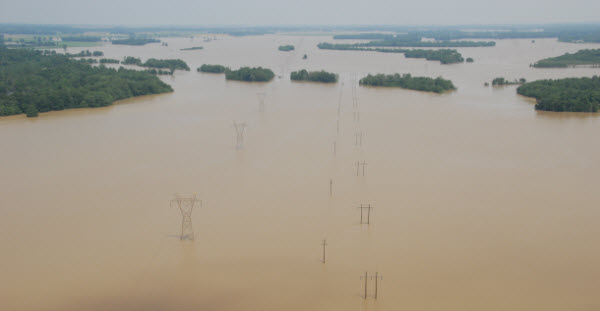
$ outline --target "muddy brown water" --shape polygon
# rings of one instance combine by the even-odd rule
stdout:
[[[222,37],[210,42],[186,38],[165,39],[169,46],[102,46],[105,57],[182,58],[193,70],[161,78],[174,87],[175,93],[126,100],[109,107],[45,113],[33,120],[21,116],[0,118],[0,310],[529,310],[600,310],[600,263],[600,164],[600,114],[536,113],[531,100],[516,95],[514,86],[495,88],[482,86],[496,77],[536,79],[599,75],[599,68],[537,69],[527,66],[539,59],[598,46],[560,43],[555,40],[500,40],[495,48],[459,48],[464,57],[474,57],[475,63],[448,65],[391,54],[317,50],[316,44],[329,38],[277,35],[240,38]],[[356,88],[361,122],[354,122],[351,85],[356,77],[379,72],[450,78],[459,90],[441,95],[398,89]],[[222,75],[196,73],[195,69],[202,64],[266,66],[282,76],[269,83],[227,82]],[[168,202],[176,192],[197,192],[204,205],[193,212],[195,242],[181,242],[178,237],[182,217]],[[303,68],[339,72],[342,83],[331,85],[289,82],[289,72]],[[384,275],[378,286],[378,299],[362,299],[364,282],[359,278],[366,272]],[[237,150],[233,121],[246,122],[245,147]],[[370,226],[360,225],[358,204],[373,204]],[[259,112],[257,92],[266,92],[265,112]],[[358,160],[367,162],[365,177],[355,175]],[[328,241],[326,265],[321,263],[321,240]],[[363,147],[354,147],[354,132],[363,132]],[[279,52],[277,45],[296,44],[295,52]],[[341,93],[340,132],[336,134],[337,107]],[[178,49],[202,45],[205,50],[183,51]],[[368,281],[368,295],[374,295],[374,280]],[[333,179],[333,197],[329,196],[329,179]]]

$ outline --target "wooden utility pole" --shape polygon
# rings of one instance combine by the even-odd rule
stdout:
[[[366,161],[361,161],[363,162],[357,161],[357,176],[359,176],[360,169],[359,169],[362,164],[362,176],[365,176],[365,166],[367,165]]]
[[[360,204],[360,206],[358,207],[361,211],[360,222],[360,224],[364,224],[363,219],[363,210],[366,209],[367,209],[367,220],[366,224],[370,224],[370,211],[373,207],[369,204],[368,205]]]
[[[330,196],[332,196],[332,183],[333,183],[332,179],[330,179]]]
[[[368,281],[367,283],[368,277],[368,272],[365,272],[364,278],[362,275],[361,278],[361,279],[365,278],[364,291],[364,298],[366,301],[367,297],[367,289]]]
[[[323,249],[323,253],[322,262],[325,263],[326,259],[326,252],[325,250],[327,245],[328,245],[325,238],[324,240],[323,238],[322,245]]]
[[[374,276],[371,276],[372,280],[374,277],[375,281],[375,290],[374,299],[377,299],[378,293],[378,279],[382,279],[384,277],[377,274],[379,273],[377,271]]]

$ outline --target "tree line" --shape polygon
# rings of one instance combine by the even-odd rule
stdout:
[[[551,79],[534,81],[523,84],[517,88],[517,93],[521,95],[536,98],[536,102],[535,109],[544,111],[571,112],[598,112],[600,105],[600,77],[594,76],[591,78],[586,77],[580,78],[568,78],[552,80]]]
[[[327,83],[336,83],[338,80],[338,75],[336,74],[327,72],[323,70],[319,71],[315,71],[309,72],[303,68],[302,70],[296,71],[291,73],[290,79],[294,81],[307,81]]]
[[[292,45],[281,45],[283,46],[279,46],[278,49],[280,51],[291,51],[295,49],[296,48]]]
[[[581,65],[596,65],[600,64],[600,49],[583,49],[585,50],[580,50],[575,53],[567,53],[560,56],[551,58],[543,59],[533,64],[533,67],[542,68],[565,68],[570,66]]]
[[[117,69],[109,68],[103,66],[93,67],[80,61],[74,60],[60,54],[51,54],[29,49],[14,49],[0,48],[0,109],[0,115],[12,115],[26,113],[29,117],[37,116],[38,112],[76,108],[106,106],[117,100],[142,95],[172,92],[172,88],[150,73],[122,68]]]
[[[424,77],[413,77],[409,74],[405,74],[401,75],[397,73],[390,75],[380,74],[372,75],[370,74],[363,78],[359,82],[360,85],[372,86],[397,87],[414,90],[430,92],[441,93],[451,90],[455,90],[456,88],[450,80],[446,80],[441,77],[434,78]]]
[[[225,71],[225,78],[228,80],[232,80],[252,82],[266,82],[271,80],[274,78],[274,74],[272,70],[266,68],[258,67],[243,67],[236,70],[230,70],[228,67]]]
[[[428,50],[422,49],[406,49],[384,48],[376,48],[360,47],[350,44],[342,44],[320,43],[318,45],[318,49],[341,50],[364,51],[372,51],[386,53],[400,53],[404,54],[406,58],[424,58],[431,61],[440,61],[440,63],[445,64],[461,63],[465,60],[457,50],[451,49]]]

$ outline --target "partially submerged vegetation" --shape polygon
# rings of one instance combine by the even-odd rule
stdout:
[[[99,60],[100,64],[118,64],[121,62],[117,59],[112,59],[104,58]]]
[[[137,46],[141,45],[145,45],[151,43],[158,43],[161,41],[156,39],[150,38],[135,37],[131,37],[126,39],[122,39],[112,40],[112,44],[125,45],[137,45]]]
[[[142,63],[141,59],[134,57],[130,56],[126,56],[120,64],[130,65],[134,65],[142,67],[147,67],[161,69],[169,69],[171,75],[176,69],[182,70],[189,71],[190,69],[188,65],[183,60],[179,59],[159,59],[151,58],[146,61]]]
[[[188,65],[183,60],[179,59],[160,59],[150,58],[140,66],[147,67],[156,68],[160,68],[162,69],[167,68],[173,71],[178,69],[181,70],[189,71],[190,69]]]
[[[224,73],[227,68],[226,67],[221,65],[216,65],[204,64],[197,68],[198,73],[199,72],[212,73]]]
[[[372,86],[397,87],[414,90],[441,93],[457,89],[450,80],[446,80],[441,77],[435,78],[435,79],[427,77],[413,77],[409,74],[404,74],[402,75],[398,74],[386,75],[382,74],[372,75],[370,74],[359,81],[360,85]]]
[[[98,57],[102,56],[105,54],[101,51],[96,51],[90,52],[89,50],[85,50],[75,54],[67,53],[63,54],[68,57],[93,57],[91,56]]]
[[[600,49],[584,49],[572,54],[568,53],[557,57],[549,58],[541,60],[533,64],[533,67],[542,68],[565,68],[570,66],[585,65],[600,66]]]
[[[37,116],[38,112],[44,112],[74,108],[107,106],[117,100],[136,96],[169,92],[173,91],[171,87],[153,75],[143,71],[129,70],[123,68],[115,69],[102,66],[93,67],[80,61],[73,60],[63,55],[23,49],[12,49],[0,48],[0,66],[2,70],[0,74],[0,115],[13,115],[25,113],[31,117]]]
[[[372,33],[359,33],[357,34],[343,34],[335,35],[334,34],[333,39],[340,40],[346,39],[353,40],[375,40],[390,39],[394,38],[394,34]]]
[[[317,45],[321,49],[340,50],[363,51],[370,51],[386,53],[399,53],[404,54],[406,58],[423,58],[434,61],[440,61],[440,63],[445,64],[462,63],[464,60],[461,54],[457,50],[451,49],[426,50],[424,49],[407,49],[385,48],[376,48],[360,47],[349,44],[339,44],[321,43]]]
[[[517,93],[521,95],[536,98],[536,102],[535,109],[539,110],[563,112],[567,111],[572,112],[598,112],[600,105],[600,77],[594,76],[591,78],[569,78],[553,80],[540,80],[526,83],[517,88]]]
[[[179,49],[183,51],[194,50],[202,50],[203,48],[202,46],[198,46],[196,47],[185,48]]]
[[[520,78],[519,80],[515,79],[512,81],[506,79],[502,77],[498,77],[492,80],[492,86],[497,86],[514,85],[518,85],[526,83],[526,79],[524,78]]]
[[[320,71],[315,71],[309,72],[304,69],[298,71],[292,72],[290,76],[291,80],[296,81],[307,81],[327,83],[333,83],[337,82],[338,78],[337,74],[327,72],[322,70]]]
[[[336,48],[334,49],[348,49],[364,47],[442,47],[446,48],[451,47],[484,47],[495,46],[496,43],[492,41],[424,41],[422,36],[409,34],[407,35],[399,35],[391,37],[386,37],[383,39],[370,41],[366,43],[342,44],[335,44]],[[325,43],[319,44],[319,48],[323,48],[320,46]]]
[[[275,76],[272,70],[266,68],[258,67],[243,67],[237,70],[231,70],[227,68],[225,71],[225,76],[227,80],[232,80],[252,82],[264,82],[272,80]]]
[[[296,48],[292,45],[283,45],[278,47],[279,51],[291,51],[295,49]]]

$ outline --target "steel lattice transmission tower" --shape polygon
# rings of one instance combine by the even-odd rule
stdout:
[[[175,198],[170,201],[171,207],[178,207],[181,213],[182,217],[181,231],[180,240],[194,240],[194,234],[191,215],[194,207],[198,202],[200,207],[202,205],[202,201],[197,198],[196,194],[189,195],[185,195],[175,194]]]
[[[238,123],[234,121],[233,123],[236,131],[237,137],[237,148],[242,148],[244,143],[244,136],[245,128],[247,127],[246,123]]]
[[[259,110],[260,112],[264,112],[265,110],[265,103],[266,95],[268,95],[264,92],[260,92],[256,94],[259,100]]]

